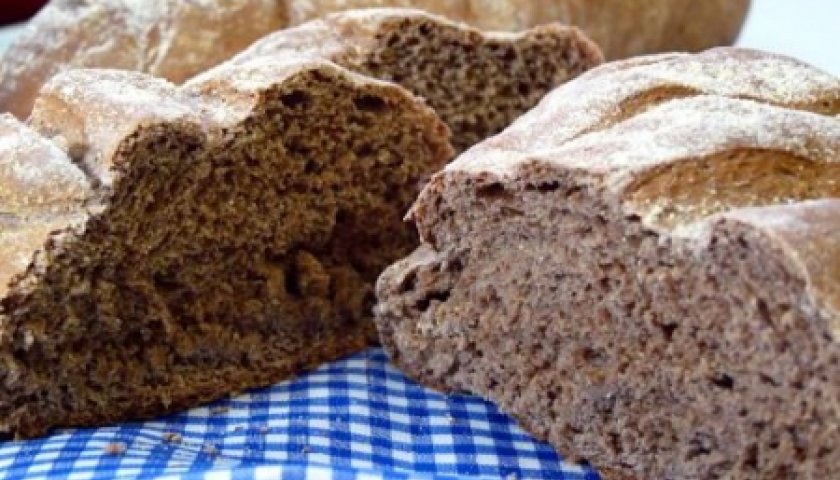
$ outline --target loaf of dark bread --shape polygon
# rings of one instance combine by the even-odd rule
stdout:
[[[720,49],[697,55],[669,54],[604,65],[557,89],[503,133],[472,148],[434,177],[410,211],[424,243],[414,254],[390,267],[378,280],[377,323],[384,346],[397,365],[427,385],[484,395],[518,418],[526,428],[572,458],[589,459],[610,478],[657,479],[753,479],[834,478],[840,461],[840,192],[840,80],[788,58],[748,50]]]
[[[350,73],[346,68],[404,84],[438,107],[455,130],[459,148],[464,148],[503,128],[551,88],[601,61],[598,49],[574,29],[550,25],[520,34],[486,34],[418,11],[374,10],[337,15],[271,36],[236,58],[178,86],[130,72],[82,70],[63,73],[43,88],[30,124],[54,144],[6,118],[14,144],[37,145],[78,181],[73,198],[59,197],[60,217],[31,216],[17,209],[17,186],[37,200],[64,192],[41,169],[39,156],[15,147],[4,154],[3,163],[21,166],[14,172],[44,181],[35,188],[12,176],[5,184],[13,191],[5,210],[23,238],[0,252],[0,263],[10,261],[0,282],[9,289],[0,304],[4,330],[0,330],[0,377],[8,379],[0,393],[0,430],[21,436],[37,435],[53,425],[86,425],[171,411],[250,386],[277,381],[304,368],[368,346],[376,338],[368,309],[373,304],[372,283],[383,268],[417,246],[416,232],[400,221],[422,183],[453,155],[446,127],[423,102],[397,85]]]
[[[554,24],[541,26],[519,33],[486,33],[419,10],[386,8],[342,12],[267,36],[228,62],[232,66],[263,56],[308,55],[326,58],[353,71],[400,84],[425,99],[451,129],[455,150],[462,150],[498,132],[535,105],[550,90],[600,63],[603,57],[597,46],[575,28]]]
[[[179,83],[231,57],[252,42],[276,30],[301,24],[334,12],[368,7],[408,7],[419,8],[487,30],[517,31],[552,22],[579,26],[603,46],[608,58],[622,58],[643,53],[666,51],[697,51],[714,46],[730,44],[736,37],[749,7],[748,0],[340,0],[52,0],[31,22],[0,59],[0,112],[8,111],[21,118],[27,117],[40,87],[54,75],[69,68],[87,67],[128,69],[145,72]]]
[[[53,144],[5,116],[0,124],[0,176],[4,243],[0,249],[0,433],[22,437],[37,435],[54,426],[90,425],[166,413],[250,387],[271,383],[372,344],[376,335],[370,317],[373,282],[384,266],[416,246],[415,233],[401,222],[422,181],[452,157],[447,128],[423,102],[399,86],[360,76],[325,60],[288,56],[256,58],[234,67],[221,68],[182,88],[138,73],[102,70],[75,70],[59,75],[44,87],[30,123]]]

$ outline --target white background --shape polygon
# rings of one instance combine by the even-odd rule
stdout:
[[[753,0],[752,8],[737,45],[779,52],[794,56],[832,73],[840,76],[840,0]],[[10,40],[20,30],[19,26],[0,30],[0,50],[4,49]]]

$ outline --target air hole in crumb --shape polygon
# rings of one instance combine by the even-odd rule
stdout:
[[[354,152],[357,157],[364,157],[369,156],[373,154],[374,150],[373,146],[369,143],[365,143],[355,148]]]
[[[162,273],[156,273],[153,277],[154,284],[156,289],[161,292],[173,292],[178,290],[180,286],[173,276],[168,274]]]
[[[575,186],[567,190],[566,195],[567,198],[578,198],[582,192],[582,187],[578,186]]]
[[[415,271],[413,271],[407,274],[401,283],[399,289],[399,293],[405,293],[415,289],[417,282],[417,275]]]
[[[772,327],[772,322],[770,313],[769,308],[766,302],[761,299],[757,299],[756,303],[756,307],[760,320],[768,326]]]
[[[417,301],[415,305],[418,310],[423,311],[427,310],[430,305],[432,301],[437,301],[441,303],[446,302],[450,295],[450,291],[444,291],[442,292],[432,292],[428,293],[426,297],[421,299]]]
[[[666,324],[658,325],[663,334],[664,338],[669,342],[673,340],[674,334],[679,325],[675,323],[668,323]]]
[[[712,384],[720,388],[731,390],[734,388],[734,379],[730,375],[726,374],[723,374],[711,379]]]
[[[526,190],[535,190],[544,193],[552,192],[558,190],[561,184],[557,181],[552,181],[550,182],[544,182],[536,185],[532,184],[527,185]]]
[[[451,272],[459,272],[463,270],[464,266],[462,261],[460,258],[456,258],[448,262],[448,270]]]
[[[479,198],[483,198],[491,200],[513,197],[500,182],[496,182],[491,184],[479,187],[476,191],[476,196]]]
[[[309,103],[310,99],[307,94],[298,90],[296,90],[291,92],[280,97],[281,102],[287,107],[291,109],[296,108],[300,106],[304,106]]]
[[[318,165],[318,164],[315,160],[311,159],[307,160],[305,165],[304,172],[307,174],[312,174],[318,171],[319,170]]]
[[[778,387],[779,385],[777,381],[771,377],[765,374],[759,374],[759,378],[761,382],[761,383],[775,387]]]
[[[601,354],[592,348],[590,347],[586,347],[582,349],[581,354],[582,359],[587,362],[591,362],[597,360],[601,358]]]
[[[285,275],[285,287],[287,292],[292,295],[296,297],[301,297],[301,289],[300,282],[298,276],[298,272],[294,269],[290,269]]]
[[[758,445],[753,444],[749,446],[744,454],[744,466],[752,470],[758,470]]]
[[[313,70],[315,71],[310,72],[312,79],[317,81],[318,82],[325,83],[329,81],[329,77],[322,72],[317,70]]]
[[[382,98],[371,95],[364,95],[354,99],[355,106],[358,110],[373,113],[382,113],[386,108],[386,102]]]
[[[690,449],[689,449],[686,455],[686,460],[693,460],[700,456],[705,456],[710,454],[711,450],[705,447],[701,446],[694,446]]]
[[[509,47],[507,48],[506,48],[502,57],[504,61],[509,62],[513,62],[517,57],[516,51],[513,47]]]

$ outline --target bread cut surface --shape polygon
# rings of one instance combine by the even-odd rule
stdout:
[[[531,108],[550,90],[602,62],[602,55],[597,46],[577,29],[556,24],[540,26],[520,33],[486,33],[419,10],[383,8],[347,11],[277,32],[262,39],[228,62],[230,67],[262,57],[279,57],[292,54],[327,58],[353,71],[399,84],[425,99],[452,130],[452,144],[460,151],[498,132]]]
[[[375,7],[402,7],[419,8],[487,30],[517,31],[553,22],[579,26],[602,46],[608,58],[622,58],[643,53],[663,51],[696,51],[734,41],[748,9],[750,0],[626,0],[619,2],[611,0],[176,0],[53,0],[32,20],[21,35],[0,58],[0,111],[9,111],[22,119],[29,115],[38,90],[52,76],[69,68],[80,67],[114,68],[141,71],[179,83],[229,58],[257,39],[282,28],[298,25],[337,11]]]
[[[612,478],[708,479],[832,478],[840,459],[840,305],[840,188],[840,80],[789,58],[748,50],[718,49],[697,55],[669,54],[604,65],[555,90],[505,132],[469,150],[432,179],[410,211],[424,245],[385,271],[377,283],[377,323],[383,343],[397,365],[424,383],[448,390],[473,392],[495,400],[538,437],[548,439],[563,455],[588,460]]]
[[[248,388],[279,381],[306,368],[368,346],[375,340],[369,310],[373,300],[372,285],[381,268],[416,246],[415,233],[401,222],[423,179],[441,167],[452,155],[447,129],[430,108],[399,86],[360,76],[323,59],[288,56],[244,63],[181,88],[139,73],[101,70],[71,70],[50,81],[37,101],[30,125],[49,141],[5,116],[0,123],[0,143],[4,236],[15,237],[0,248],[0,273],[5,287],[0,300],[0,432],[28,438],[56,426],[91,425],[163,414]]]

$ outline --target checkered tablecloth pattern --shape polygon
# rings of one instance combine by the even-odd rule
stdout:
[[[327,479],[341,480],[491,478],[508,480],[540,479],[597,480],[598,475],[586,467],[564,464],[547,444],[536,442],[491,404],[474,397],[442,395],[417,385],[392,368],[382,350],[374,349],[325,366],[300,378],[154,421],[94,429],[60,431],[45,439],[0,443],[0,480],[31,478],[83,480],[117,478],[121,480],[163,478],[174,480]]]

